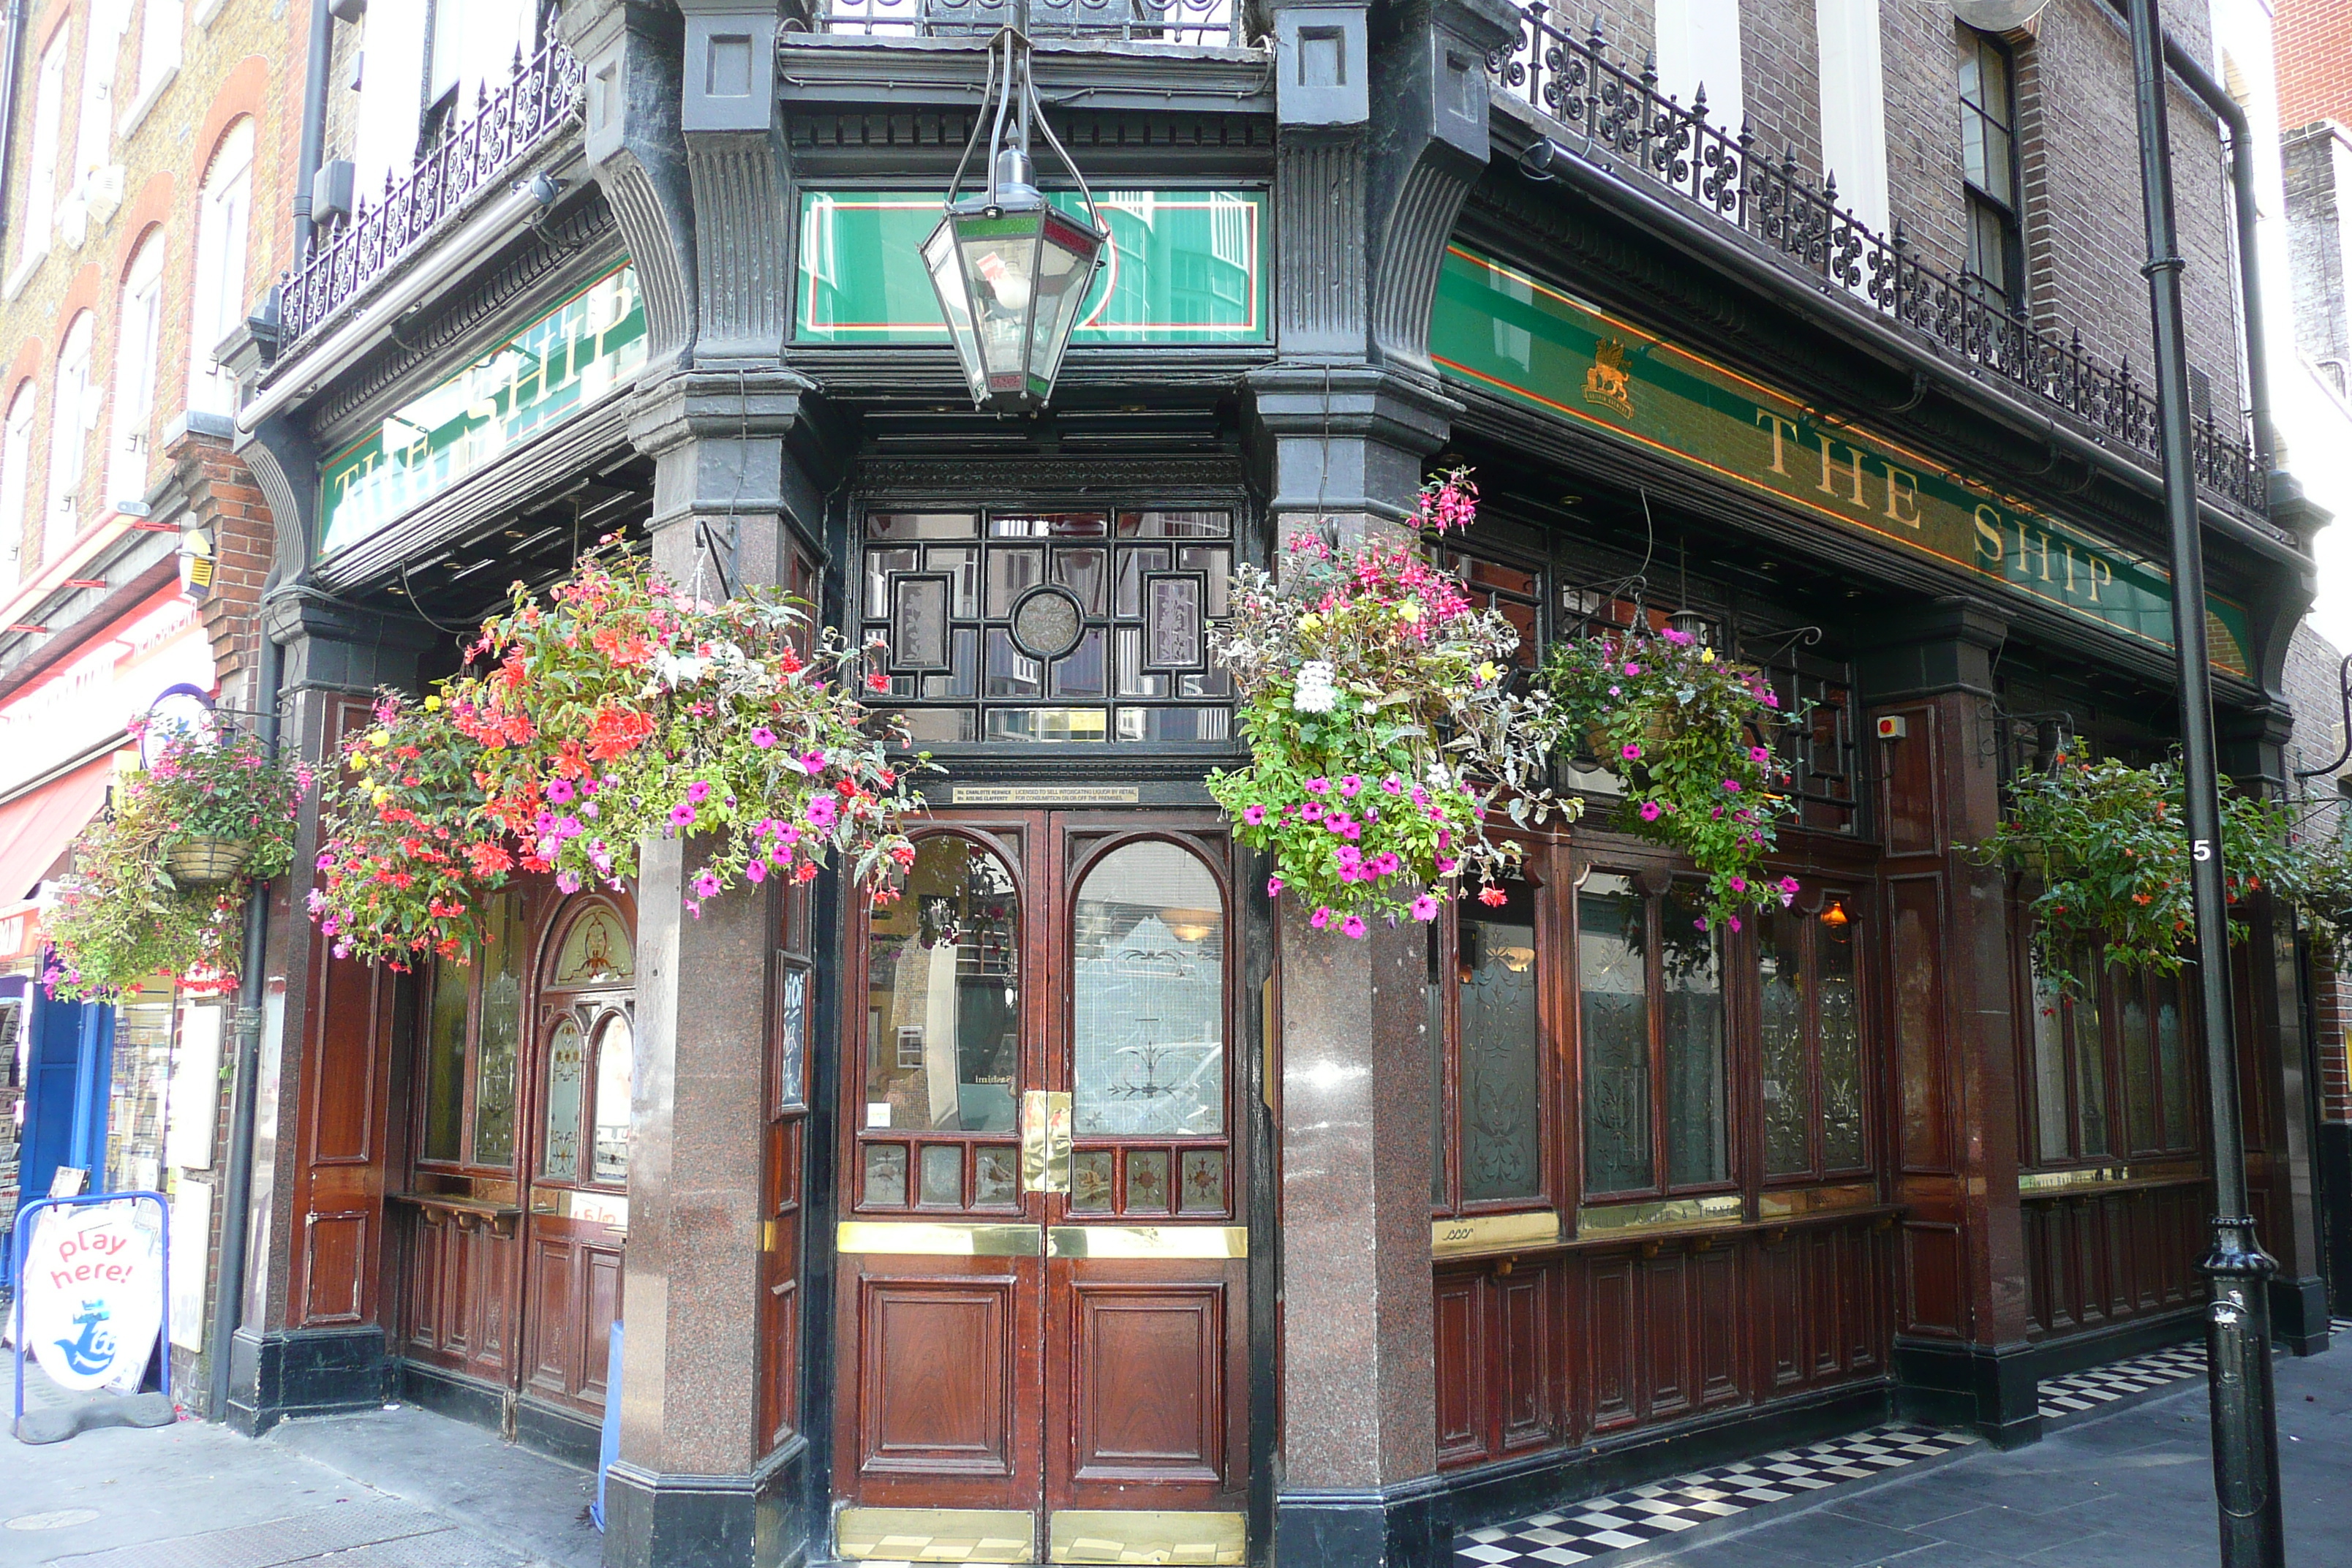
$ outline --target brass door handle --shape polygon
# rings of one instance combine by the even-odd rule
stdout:
[[[1041,1193],[1066,1193],[1070,1188],[1072,1096],[1066,1092],[1031,1089],[1024,1092],[1022,1120],[1022,1173],[1024,1190]]]

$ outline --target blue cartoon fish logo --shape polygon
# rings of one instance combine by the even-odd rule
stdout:
[[[74,1373],[92,1376],[107,1370],[113,1362],[117,1349],[114,1335],[103,1326],[111,1315],[104,1301],[84,1301],[81,1311],[71,1320],[82,1331],[77,1337],[55,1341]]]

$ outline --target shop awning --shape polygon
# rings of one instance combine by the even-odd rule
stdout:
[[[110,754],[54,780],[0,807],[0,906],[29,899],[41,879],[65,852],[74,837],[103,806],[115,770]]]

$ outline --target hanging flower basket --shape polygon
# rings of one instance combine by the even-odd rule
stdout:
[[[237,876],[250,856],[253,841],[248,838],[227,838],[212,836],[198,836],[173,842],[164,851],[164,864],[173,879],[185,887],[208,887],[228,882]]]
[[[1253,760],[1247,768],[1212,773],[1209,785],[1244,843],[1273,857],[1269,894],[1289,891],[1307,909],[1311,926],[1361,939],[1375,920],[1428,920],[1475,875],[1487,901],[1499,902],[1519,848],[1487,829],[1490,806],[1521,826],[1577,812],[1544,787],[1545,767],[1561,730],[1546,694],[1524,689],[1513,668],[1521,633],[1500,613],[1474,607],[1460,579],[1433,564],[1415,544],[1370,542],[1350,552],[1311,531],[1293,539],[1280,580],[1245,565],[1233,577],[1231,625],[1212,633],[1213,653],[1234,676]],[[1474,520],[1476,491],[1463,469],[1424,488],[1419,523],[1442,532]]]
[[[1616,826],[1685,855],[1709,880],[1703,928],[1719,921],[1738,931],[1747,912],[1791,902],[1799,888],[1794,879],[1768,877],[1762,865],[1795,804],[1785,789],[1790,775],[1772,752],[1774,742],[1792,719],[1760,671],[1723,659],[1685,630],[1671,626],[1654,635],[1633,630],[1606,632],[1555,647],[1543,672],[1547,688],[1600,765],[1617,774],[1625,785]]]

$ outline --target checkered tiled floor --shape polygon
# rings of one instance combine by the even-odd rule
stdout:
[[[1887,1425],[1838,1438],[1634,1488],[1508,1524],[1465,1532],[1455,1538],[1456,1568],[1511,1568],[1572,1564],[1654,1541],[1756,1507],[1929,1458],[1977,1441],[1974,1436],[1906,1425]]]
[[[2206,1351],[2200,1340],[2045,1381],[2039,1385],[2039,1412],[2046,1422],[2099,1408],[2101,1405],[2186,1379],[2204,1377],[2206,1371]],[[2331,1335],[2352,1335],[2352,1320],[2331,1319]]]

